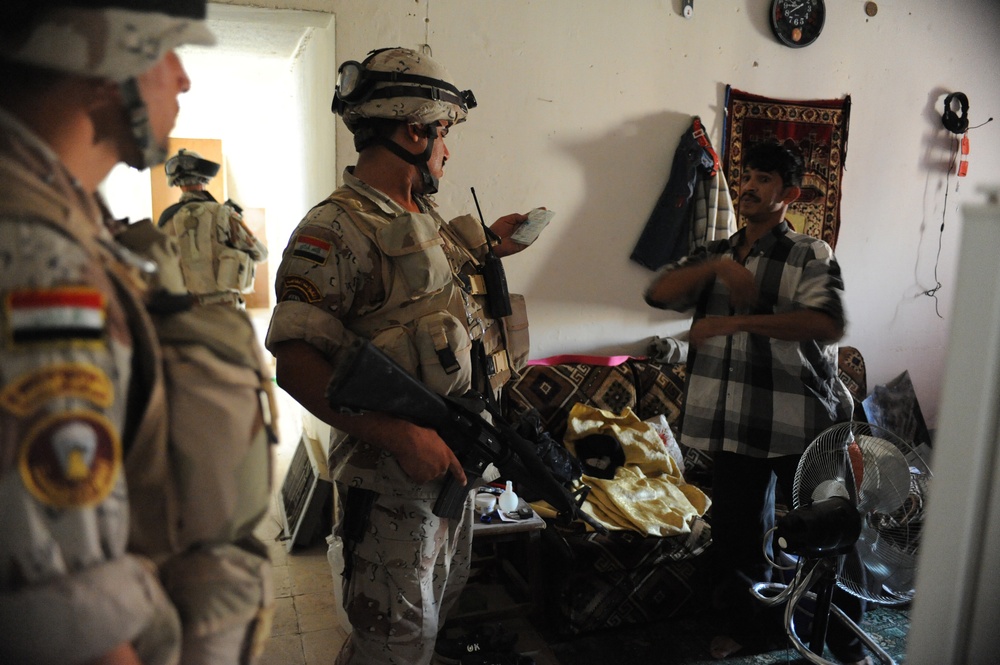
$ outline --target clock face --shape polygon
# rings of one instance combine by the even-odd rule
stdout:
[[[770,21],[772,29],[779,40],[786,45],[794,48],[807,46],[817,39],[823,27],[825,19],[825,7],[824,0],[772,0]]]

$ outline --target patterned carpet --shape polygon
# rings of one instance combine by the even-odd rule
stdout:
[[[737,655],[723,661],[711,659],[706,649],[713,632],[710,625],[697,619],[673,618],[659,622],[604,631],[559,642],[552,638],[545,639],[560,663],[576,665],[716,665],[772,665],[807,662],[786,639],[785,647],[754,654]],[[906,637],[909,626],[909,611],[905,608],[877,607],[868,611],[861,626],[898,663],[904,663]],[[827,652],[824,657],[832,660],[832,656]]]

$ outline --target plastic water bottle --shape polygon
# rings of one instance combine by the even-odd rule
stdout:
[[[325,537],[328,545],[327,557],[333,577],[334,610],[338,626],[343,626],[350,631],[350,625],[343,602],[344,599],[342,577],[344,567],[343,544],[341,539],[330,534]]]
[[[514,491],[512,485],[512,481],[508,480],[506,483],[506,487],[499,497],[498,503],[500,510],[504,513],[509,513],[514,512],[518,509],[519,500],[517,495]]]

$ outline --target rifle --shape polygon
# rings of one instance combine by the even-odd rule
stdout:
[[[440,517],[457,518],[461,515],[469,489],[491,463],[502,471],[503,477],[530,488],[553,507],[561,520],[568,522],[578,518],[604,534],[607,530],[579,508],[590,489],[585,487],[574,495],[555,478],[536,453],[534,445],[517,433],[515,429],[488,405],[483,396],[472,391],[460,398],[439,396],[413,377],[369,341],[361,338],[343,350],[343,362],[339,362],[326,390],[326,398],[331,407],[345,413],[354,414],[370,411],[383,412],[435,430],[462,463],[469,485],[462,485],[449,473],[432,511]],[[489,411],[493,423],[478,415],[485,410]]]

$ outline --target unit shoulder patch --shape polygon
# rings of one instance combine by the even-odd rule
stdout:
[[[32,495],[42,503],[57,508],[68,508],[92,506],[104,500],[114,487],[121,469],[122,451],[117,432],[111,422],[101,414],[81,410],[58,413],[44,419],[31,429],[20,445],[19,458],[19,469],[22,480]]]
[[[322,297],[318,288],[309,280],[303,277],[294,275],[290,275],[283,279],[278,301],[297,301],[309,303],[314,303],[319,301]]]
[[[61,363],[32,371],[18,377],[0,392],[0,407],[20,417],[26,417],[38,410],[48,400],[58,397],[68,397],[84,400],[104,410],[114,403],[114,388],[110,379],[100,368],[86,363]]]

